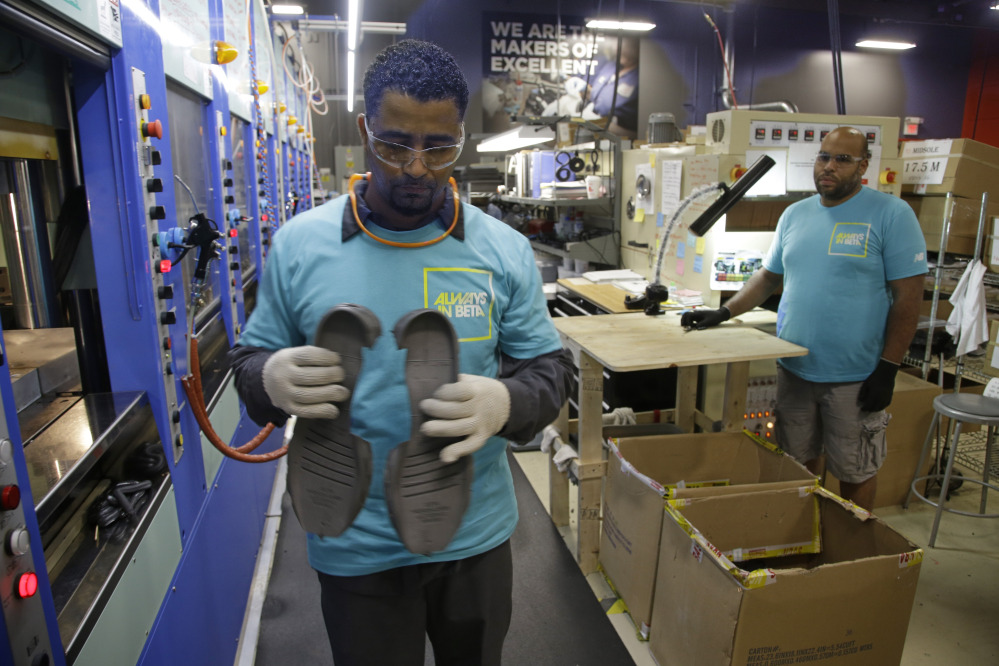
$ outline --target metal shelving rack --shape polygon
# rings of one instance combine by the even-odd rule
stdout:
[[[564,258],[572,258],[594,263],[616,266],[620,264],[620,213],[619,209],[620,191],[621,149],[619,137],[607,131],[601,126],[581,118],[528,116],[514,119],[533,125],[555,125],[563,121],[594,133],[594,142],[563,146],[559,151],[592,150],[602,141],[608,141],[612,155],[610,171],[610,181],[613,185],[607,196],[593,199],[583,198],[539,198],[505,195],[498,197],[501,203],[537,209],[549,208],[555,210],[571,208],[584,210],[585,217],[591,220],[599,219],[609,223],[611,227],[596,225],[590,228],[609,230],[606,234],[589,236],[573,241],[567,241],[560,247],[536,240],[531,241],[532,247],[538,252]]]

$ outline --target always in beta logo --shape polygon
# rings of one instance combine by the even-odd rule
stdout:
[[[870,224],[862,223],[837,223],[834,228],[830,239],[829,254],[833,255],[863,257],[867,256],[867,246],[870,230]]]
[[[451,318],[482,317],[486,316],[489,303],[489,295],[483,291],[477,292],[443,292],[438,295],[432,307]]]
[[[425,307],[436,310],[448,317],[456,332],[460,341],[483,340],[491,339],[492,334],[492,308],[495,298],[493,293],[492,272],[480,269],[462,268],[424,268]]]

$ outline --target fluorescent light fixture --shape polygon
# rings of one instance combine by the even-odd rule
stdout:
[[[617,30],[624,31],[643,32],[651,30],[656,27],[654,23],[639,21],[627,21],[605,20],[592,19],[587,22],[586,27],[592,30]]]
[[[355,67],[355,55],[354,51],[347,51],[347,102],[346,104],[348,112],[353,112],[354,105]]]
[[[275,15],[300,15],[304,14],[304,10],[303,6],[299,5],[275,4],[271,6],[271,13]]]
[[[480,142],[477,147],[477,152],[504,152],[528,147],[555,140],[555,133],[550,127],[543,125],[536,126],[532,125],[522,125],[515,128],[488,138]]]
[[[999,10],[999,2],[995,2],[991,4],[989,8],[992,10]]]
[[[862,40],[855,43],[856,47],[877,49],[898,50],[905,50],[913,48],[917,45],[911,42],[905,42],[886,40]]]
[[[352,51],[356,49],[359,15],[359,0],[349,0],[348,7],[347,48]]]

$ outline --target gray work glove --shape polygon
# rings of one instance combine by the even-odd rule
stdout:
[[[461,374],[458,382],[441,385],[431,397],[420,402],[420,409],[435,420],[425,421],[419,429],[424,435],[443,438],[464,437],[462,441],[444,447],[439,454],[443,463],[450,463],[481,448],[489,438],[499,432],[507,422],[510,412],[510,394],[506,386],[498,380],[482,376]]]
[[[345,379],[345,373],[340,363],[340,356],[336,352],[316,346],[300,346],[278,350],[265,362],[262,373],[264,389],[274,406],[290,415],[312,418],[336,419],[340,411],[333,403],[347,401],[351,392],[339,383]]]
[[[681,326],[686,329],[693,328],[700,330],[715,326],[726,321],[731,317],[731,313],[725,305],[720,308],[715,310],[695,310],[683,313],[680,322]]]

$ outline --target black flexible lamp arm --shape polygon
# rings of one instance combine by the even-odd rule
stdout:
[[[722,190],[722,195],[709,206],[690,226],[690,231],[698,236],[703,236],[734,204],[738,202],[765,173],[775,165],[775,160],[764,154],[730,187],[722,183],[702,188],[691,193],[674,213],[667,228],[666,237],[662,243],[652,282],[647,286],[644,295],[636,297],[626,296],[625,305],[627,309],[642,309],[650,316],[662,314],[661,303],[668,299],[668,290],[659,282],[662,263],[673,227],[687,206],[695,200],[711,195],[715,190]]]
[[[702,236],[730,209],[763,177],[767,171],[775,165],[775,161],[767,155],[762,155],[731,187],[721,184],[723,194],[714,202],[690,225],[689,230],[698,237]]]

